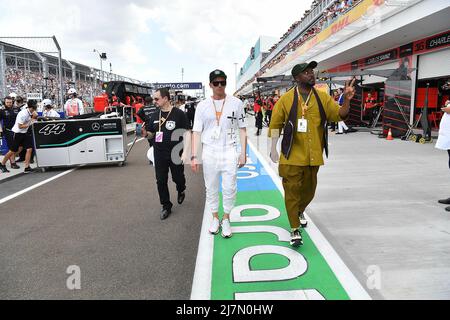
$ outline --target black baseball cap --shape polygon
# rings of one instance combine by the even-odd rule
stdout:
[[[318,66],[318,63],[315,61],[313,61],[309,63],[298,64],[295,66],[294,67],[292,71],[292,76],[295,78],[301,73],[305,71],[305,70],[309,68],[314,69]]]
[[[209,77],[210,79],[210,83],[211,83],[216,79],[220,77],[224,78],[225,80],[227,79],[227,75],[223,71],[219,70],[215,70],[211,72]]]

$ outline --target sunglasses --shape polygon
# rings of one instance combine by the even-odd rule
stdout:
[[[220,84],[222,87],[226,87],[227,83],[227,81],[216,81],[212,82],[212,83],[214,87],[218,87]]]

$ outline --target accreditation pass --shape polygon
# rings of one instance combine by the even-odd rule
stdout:
[[[308,122],[307,120],[302,118],[298,120],[298,132],[301,133],[306,133],[308,130]]]

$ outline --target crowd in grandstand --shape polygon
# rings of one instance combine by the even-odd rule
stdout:
[[[264,65],[260,71],[251,79],[242,86],[245,87],[254,81],[256,77],[260,77],[269,69],[281,62],[289,53],[294,51],[308,41],[327,28],[339,18],[350,10],[362,0],[337,0],[322,12],[322,16],[318,19],[316,23],[311,26],[292,41],[272,59]],[[301,19],[301,20],[295,22],[281,38],[279,42],[272,47],[269,51],[270,53],[277,49],[282,42],[290,36],[296,29],[310,14],[323,0],[314,0],[311,9],[306,11]]]
[[[28,93],[42,93],[43,98],[48,98],[53,100],[57,100],[58,94],[59,80],[53,75],[49,75],[48,79],[44,79],[43,73],[10,67],[7,67],[5,71],[6,88],[8,92],[13,92],[21,96],[26,97]],[[79,96],[83,98],[83,100],[90,100],[91,94],[91,88],[93,96],[101,95],[101,83],[97,84],[97,90],[91,83],[84,81],[77,81],[76,86]],[[72,80],[67,78],[63,79],[65,87],[63,89],[65,92],[74,86]]]

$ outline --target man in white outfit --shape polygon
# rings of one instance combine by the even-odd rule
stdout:
[[[242,101],[232,96],[227,96],[225,92],[227,76],[222,70],[215,70],[210,75],[210,86],[214,95],[198,104],[194,122],[193,133],[191,167],[195,173],[199,172],[200,153],[203,165],[206,190],[207,205],[213,215],[213,221],[209,231],[212,235],[217,235],[222,227],[222,236],[229,239],[232,235],[230,220],[230,214],[235,204],[237,193],[237,176],[238,168],[244,167],[247,161],[247,138],[245,113]],[[221,224],[219,216],[219,187],[220,177],[222,180],[224,215]],[[241,138],[238,142],[238,133]],[[201,154],[201,145],[203,149]]]
[[[444,113],[442,120],[441,120],[439,136],[436,146],[437,149],[443,150],[448,152],[449,156],[449,168],[450,166],[450,101],[446,101],[445,106],[442,110]],[[445,200],[440,200],[439,203],[447,205],[450,205],[450,198]],[[450,212],[450,207],[447,207],[445,211]]]
[[[343,120],[338,123],[338,132],[335,134],[341,135],[348,132],[349,130],[349,129]],[[339,99],[338,102],[340,106],[342,106],[344,102],[344,93],[342,89],[340,87],[338,90],[339,95]]]

